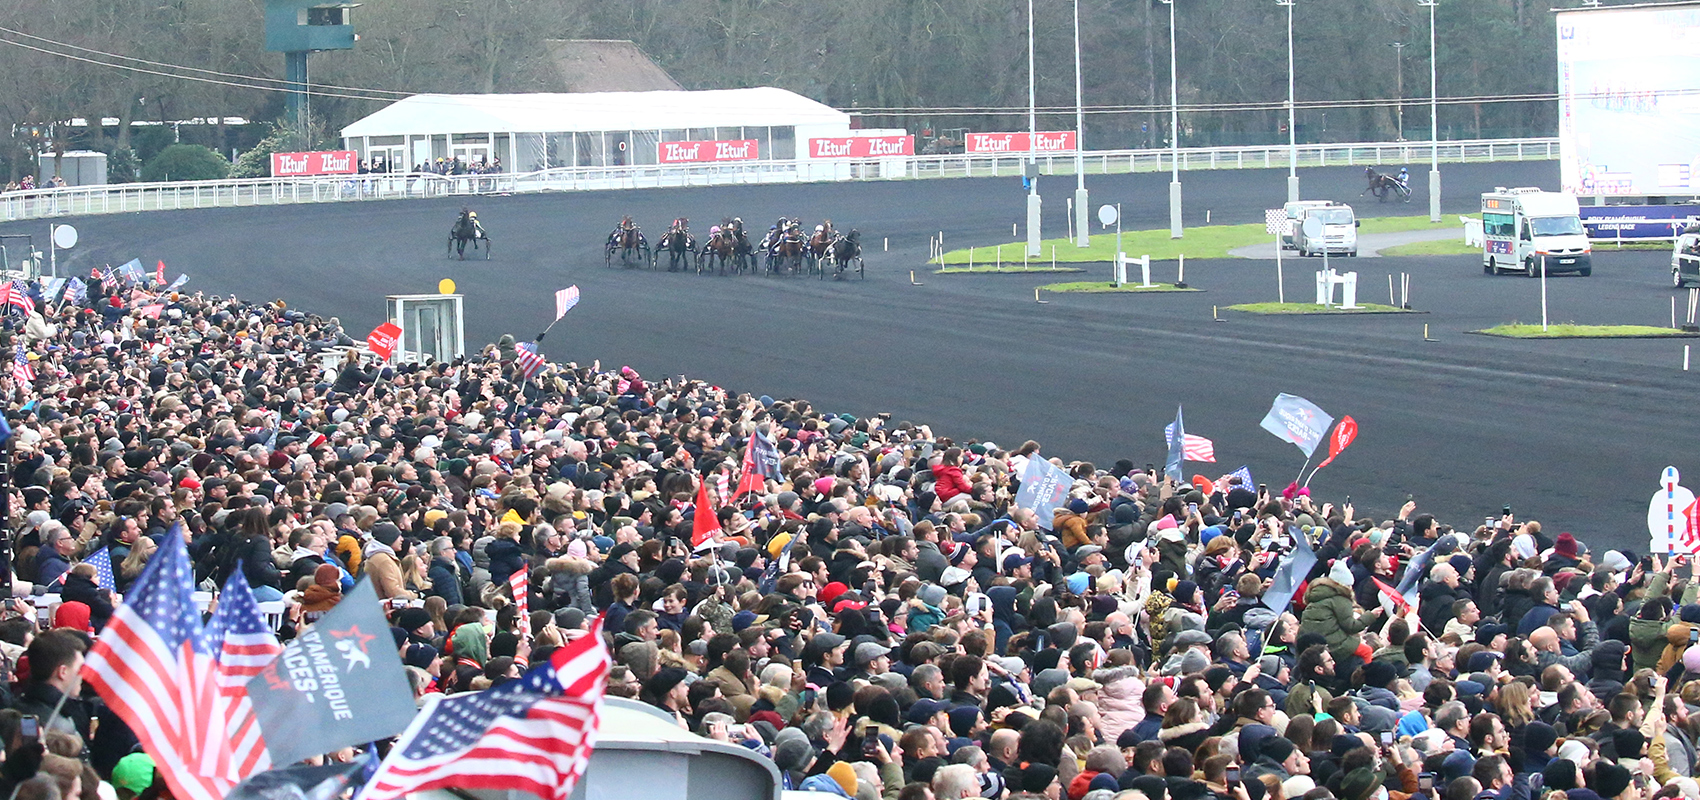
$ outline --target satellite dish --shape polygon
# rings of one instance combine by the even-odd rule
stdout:
[[[1316,217],[1307,217],[1304,222],[1302,228],[1304,235],[1308,238],[1321,238],[1324,233],[1324,225],[1321,219]]]
[[[1098,218],[1102,225],[1107,226],[1113,224],[1117,221],[1118,215],[1117,209],[1114,206],[1106,204],[1101,206],[1098,211]]]
[[[52,235],[53,245],[60,249],[69,249],[74,247],[78,240],[78,233],[72,225],[59,225],[54,227]]]

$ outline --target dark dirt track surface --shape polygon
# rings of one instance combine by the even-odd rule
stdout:
[[[69,272],[135,257],[192,275],[191,289],[270,299],[341,318],[352,332],[380,323],[383,295],[433,292],[439,279],[452,276],[466,296],[468,346],[477,347],[507,331],[528,339],[550,321],[553,290],[576,282],[585,299],[547,338],[544,351],[554,359],[632,365],[647,375],[686,373],[738,391],[809,399],[823,409],[928,422],[942,435],[988,439],[1009,447],[1037,438],[1051,455],[1106,464],[1125,456],[1140,464],[1162,461],[1162,427],[1184,402],[1188,431],[1215,439],[1218,464],[1188,466],[1213,477],[1243,464],[1276,489],[1293,479],[1304,455],[1257,427],[1276,392],[1297,393],[1361,425],[1358,441],[1312,484],[1323,499],[1353,498],[1360,512],[1387,518],[1411,493],[1421,508],[1461,526],[1504,506],[1596,545],[1646,549],[1645,512],[1663,466],[1689,467],[1700,426],[1690,409],[1698,377],[1681,371],[1683,341],[1514,342],[1464,334],[1499,322],[1540,320],[1538,280],[1483,277],[1473,256],[1337,261],[1360,272],[1365,301],[1384,299],[1388,272],[1411,272],[1416,316],[1258,318],[1224,311],[1215,323],[1211,307],[1276,299],[1272,261],[1189,261],[1187,278],[1201,293],[1154,295],[1048,295],[1049,305],[1034,304],[1033,286],[1080,276],[941,276],[924,270],[927,236],[943,229],[948,247],[1005,242],[1026,201],[1017,178],[938,181],[721,187],[166,212],[77,219],[83,244],[61,258]],[[673,216],[688,216],[699,234],[723,216],[740,215],[758,231],[782,214],[862,230],[869,263],[867,280],[713,278],[604,267],[601,240],[622,213],[630,213],[656,239]],[[1592,278],[1554,278],[1548,287],[1553,321],[1668,324],[1668,255],[1603,248]],[[1285,198],[1284,171],[1184,173],[1188,224],[1253,222]],[[1478,193],[1494,186],[1555,185],[1556,162],[1443,166],[1448,215],[1476,210]],[[1167,227],[1167,175],[1088,177],[1093,204],[1122,202],[1129,229]],[[1425,167],[1411,165],[1420,193],[1403,207],[1358,200],[1360,168],[1302,170],[1305,195],[1350,201],[1364,214],[1424,212]],[[445,231],[462,204],[474,206],[497,242],[493,261],[444,260]],[[1044,178],[1046,235],[1060,236],[1072,179]],[[1288,298],[1306,299],[1318,261],[1286,261]],[[1156,277],[1173,280],[1173,264],[1158,264]],[[1098,264],[1088,274],[1107,279],[1108,265]],[[909,286],[910,268],[926,285]]]

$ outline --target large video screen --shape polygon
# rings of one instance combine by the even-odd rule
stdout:
[[[1700,194],[1700,2],[1649,7],[1569,11],[1557,13],[1557,53],[1562,181],[1565,190],[1578,195],[1625,195],[1658,196]]]

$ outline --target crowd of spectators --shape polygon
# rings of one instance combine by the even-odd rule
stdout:
[[[1107,466],[1053,459],[1031,440],[1016,447],[937,435],[925,425],[825,411],[803,400],[736,394],[693,379],[644,380],[635,369],[561,364],[522,380],[512,336],[454,363],[367,367],[338,322],[269,303],[96,286],[85,303],[37,304],[40,314],[0,332],[0,348],[25,360],[0,382],[10,428],[9,570],[14,594],[58,593],[48,626],[26,602],[6,601],[0,624],[0,738],[10,751],[0,784],[25,800],[143,794],[154,775],[126,729],[79,681],[81,656],[163,538],[181,530],[205,589],[240,569],[260,600],[285,603],[283,638],[332,609],[357,578],[369,579],[386,603],[415,694],[470,692],[509,681],[602,618],[614,663],[607,692],[651,704],[694,733],[746,747],[776,763],[786,787],[866,800],[1068,797],[1072,800],[1551,800],[1700,800],[1695,742],[1700,696],[1700,606],[1687,560],[1590,549],[1570,535],[1510,517],[1453,529],[1411,504],[1380,520],[1291,489],[1168,478],[1126,459]],[[1072,477],[1066,502],[1049,518],[1011,502],[1030,460],[1049,459]],[[773,448],[776,474],[739,493],[752,435]],[[106,549],[118,592],[102,589],[88,556]],[[41,722],[45,754],[18,746],[27,719]],[[523,574],[531,614],[519,619],[509,583]],[[1308,549],[1317,559],[1308,574],[1282,572]]]

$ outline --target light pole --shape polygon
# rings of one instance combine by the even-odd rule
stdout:
[[[1441,179],[1438,167],[1437,62],[1435,10],[1440,0],[1419,0],[1418,5],[1429,9],[1431,41],[1430,59],[1431,65],[1431,169],[1429,175],[1430,221],[1436,223],[1441,222]]]
[[[1408,44],[1401,42],[1394,42],[1389,44],[1396,50],[1396,91],[1397,101],[1396,108],[1397,130],[1397,141],[1404,142],[1403,125],[1403,101],[1402,78],[1402,49]]]
[[[1277,0],[1277,5],[1285,7],[1287,14],[1288,89],[1289,89],[1287,106],[1289,138],[1289,159],[1288,202],[1297,202],[1300,198],[1299,179],[1296,173],[1297,153],[1294,103],[1295,99],[1295,82],[1293,38],[1293,10],[1296,0]]]
[[[1036,139],[1036,78],[1034,58],[1034,0],[1028,0],[1029,116],[1028,158],[1025,171],[1028,181],[1029,192],[1027,204],[1027,256],[1036,257],[1041,254],[1040,223],[1041,199],[1037,191],[1037,170],[1035,153]]]
[[[1171,239],[1179,239],[1183,237],[1183,228],[1181,216],[1182,204],[1182,188],[1179,177],[1179,166],[1178,91],[1174,0],[1162,0],[1169,8],[1170,23],[1169,28],[1171,59],[1171,146],[1172,178],[1170,186],[1170,207]]]
[[[1086,248],[1090,245],[1089,196],[1084,179],[1083,134],[1083,78],[1081,61],[1080,18],[1079,0],[1074,0],[1073,8],[1074,38],[1074,53],[1076,76],[1076,98],[1077,102],[1075,156],[1075,170],[1077,177],[1077,187],[1074,200],[1076,240],[1077,247]]]

